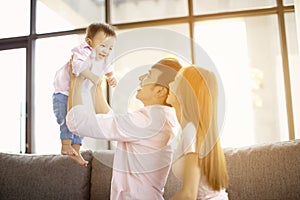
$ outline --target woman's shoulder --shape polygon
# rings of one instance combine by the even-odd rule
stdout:
[[[196,128],[194,124],[192,122],[188,122],[182,129],[182,134],[188,135],[192,135],[195,136],[196,132]]]

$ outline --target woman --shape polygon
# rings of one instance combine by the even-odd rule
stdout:
[[[170,84],[170,91],[167,102],[175,108],[177,117],[182,127],[182,132],[177,149],[174,162],[172,166],[172,171],[182,182],[182,187],[170,200],[195,199],[219,199],[217,200],[229,199],[225,189],[228,184],[228,178],[225,158],[224,153],[221,147],[218,135],[217,116],[217,108],[218,90],[216,77],[213,73],[207,70],[193,66],[182,68],[176,77],[174,82]]]

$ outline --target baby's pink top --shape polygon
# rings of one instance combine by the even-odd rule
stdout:
[[[175,111],[172,107],[157,105],[144,107],[134,112],[120,115],[114,114],[95,114],[88,112],[86,106],[80,105],[72,108],[66,117],[68,126],[70,131],[81,136],[86,136],[98,139],[114,140],[118,141],[114,158],[112,182],[111,185],[111,200],[135,199],[152,200],[162,200],[163,196],[164,188],[171,165],[173,152],[175,147],[176,137],[179,128],[179,124],[176,117]]]
[[[76,47],[72,49],[73,60],[72,65],[72,72],[77,76],[84,70],[89,67],[90,69],[92,68],[92,64],[95,59],[96,53],[94,49],[85,42],[83,42],[83,43]],[[55,90],[54,93],[61,93],[67,95],[69,94],[69,86],[70,82],[69,69],[69,60],[67,63],[56,72],[54,80],[54,86]],[[106,66],[103,66],[104,74],[105,74],[112,71],[112,69]]]

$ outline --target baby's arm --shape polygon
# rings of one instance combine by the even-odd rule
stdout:
[[[117,81],[113,73],[114,72],[110,72],[106,74],[105,74],[107,78],[108,85],[112,87],[115,87],[117,85]]]
[[[87,68],[81,72],[80,75],[85,78],[93,82],[95,84],[93,85],[98,85],[99,82],[100,84],[100,79],[101,81],[100,77],[95,74],[88,69],[90,68]]]
[[[100,77],[95,74],[90,70],[92,63],[92,59],[90,58],[91,52],[91,51],[86,48],[80,49],[82,48],[75,48],[72,50],[73,54],[73,59],[72,63],[73,67],[72,72],[77,76],[81,76],[93,82],[93,84],[97,85],[100,79]]]

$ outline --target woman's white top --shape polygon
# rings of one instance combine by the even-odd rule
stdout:
[[[188,123],[183,129],[179,141],[174,157],[174,161],[172,167],[172,171],[175,176],[182,181],[183,179],[183,175],[185,158],[184,155],[191,152],[196,152],[196,130],[195,126],[191,123]],[[201,172],[197,197],[198,200],[228,200],[228,195],[225,189],[218,191],[213,190],[206,180],[206,176],[202,173]]]

